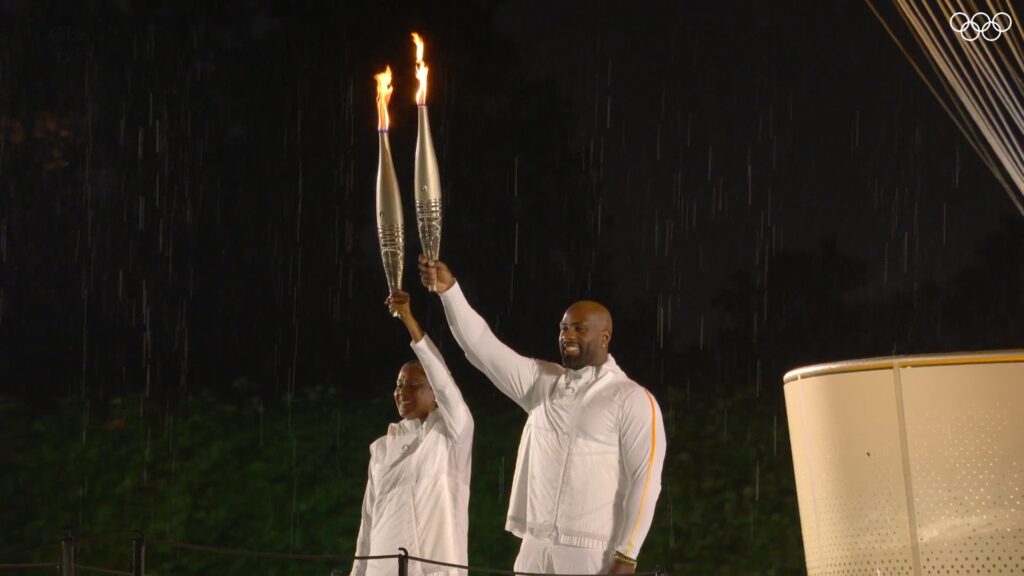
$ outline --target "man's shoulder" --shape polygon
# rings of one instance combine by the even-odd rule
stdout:
[[[625,404],[636,404],[639,406],[647,406],[652,405],[660,411],[660,406],[654,394],[648,389],[630,378],[623,373],[620,378],[618,378],[612,382],[612,387],[615,395],[619,397],[620,403]]]
[[[610,382],[612,388],[617,392],[623,394],[641,394],[647,391],[646,389],[626,374],[621,368],[617,368]]]
[[[556,379],[565,373],[566,369],[561,365],[554,362],[535,358],[530,358],[537,366],[537,374],[539,379]]]

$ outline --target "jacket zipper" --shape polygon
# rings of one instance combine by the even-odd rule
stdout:
[[[570,431],[568,441],[563,458],[554,510],[553,524],[555,535],[555,542],[558,543],[560,534],[559,529],[559,516],[562,493],[565,485],[565,477],[568,467],[568,463],[576,437],[576,425],[578,421],[579,414],[582,408],[583,400],[581,391],[581,396],[574,407],[570,420]],[[597,370],[594,370],[594,373],[587,387],[588,391],[598,378]]]

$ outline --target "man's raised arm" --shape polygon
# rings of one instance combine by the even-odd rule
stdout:
[[[440,261],[431,261],[420,255],[419,267],[421,280],[425,287],[432,288],[440,295],[449,325],[453,335],[471,363],[480,370],[504,393],[526,410],[533,406],[533,386],[538,370],[537,361],[518,354],[499,340],[492,332],[484,319],[470,306],[447,265]]]

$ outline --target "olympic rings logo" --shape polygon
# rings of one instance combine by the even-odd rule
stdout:
[[[991,16],[983,12],[978,12],[969,17],[965,12],[956,12],[950,18],[949,22],[952,29],[960,34],[963,40],[973,42],[981,38],[990,42],[997,40],[1012,27],[1012,19],[1006,12],[999,12]],[[983,24],[978,23],[979,17],[983,20]]]

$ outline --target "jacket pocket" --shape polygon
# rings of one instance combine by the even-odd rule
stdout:
[[[609,541],[616,519],[616,496],[619,480],[619,450],[617,445],[609,445],[591,440],[576,438],[569,456],[557,521],[560,532],[571,535]]]

